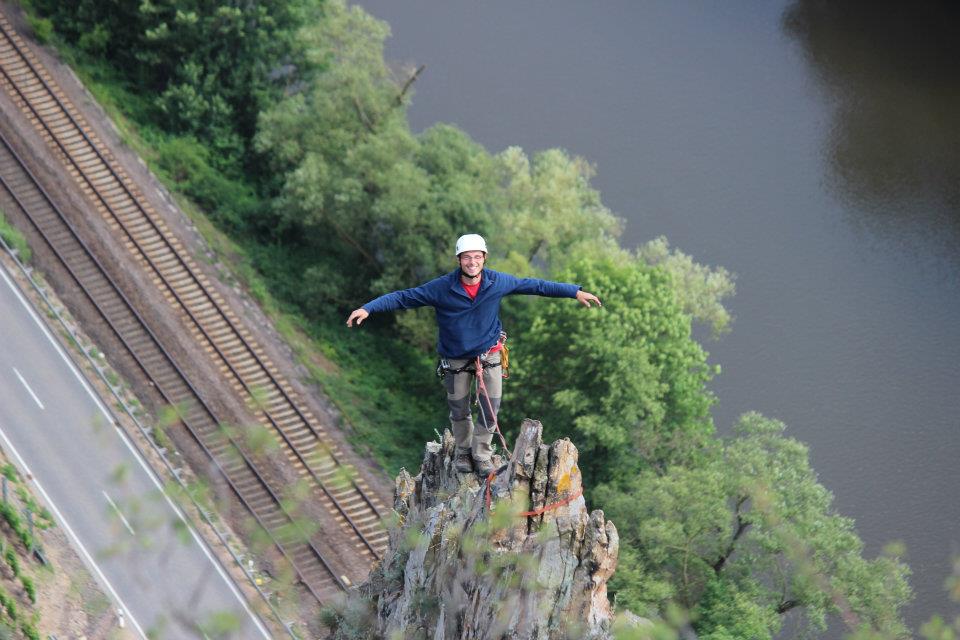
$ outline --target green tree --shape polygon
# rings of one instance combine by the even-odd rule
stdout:
[[[278,223],[273,232],[295,238],[316,257],[305,273],[305,287],[315,298],[345,307],[390,290],[412,286],[452,269],[451,240],[465,229],[487,232],[490,214],[489,195],[496,185],[492,159],[482,148],[453,127],[437,126],[418,138],[412,135],[406,122],[403,89],[383,63],[382,46],[388,28],[358,8],[347,8],[338,2],[329,3],[327,17],[300,33],[309,58],[330,63],[303,92],[289,97],[262,116],[258,146],[285,177],[274,211]],[[330,279],[328,274],[350,272],[348,277]]]
[[[594,497],[618,525],[623,545],[635,550],[636,569],[624,576],[614,575],[613,588],[623,604],[641,611],[659,610],[674,601],[694,612],[696,629],[707,637],[738,637],[737,625],[763,626],[767,633],[750,638],[771,638],[779,629],[781,615],[797,609],[810,635],[825,629],[827,616],[838,614],[854,629],[868,629],[892,638],[908,637],[899,614],[912,595],[906,580],[909,569],[894,557],[862,558],[863,547],[851,520],[834,512],[830,493],[820,484],[809,464],[807,447],[783,434],[784,424],[753,413],[742,416],[732,437],[716,441],[694,467],[674,466],[662,474],[648,472],[597,488]]]
[[[497,175],[502,191],[495,210],[496,226],[492,230],[494,255],[503,257],[513,271],[524,272],[532,270],[531,263],[536,263],[549,270],[560,269],[571,260],[583,255],[620,254],[617,242],[623,223],[601,203],[600,195],[590,183],[595,171],[584,159],[571,156],[560,149],[552,149],[536,154],[531,161],[519,147],[511,147],[496,156]]]
[[[673,277],[684,311],[695,320],[703,323],[711,328],[715,337],[727,331],[732,319],[728,311],[722,304],[723,299],[735,293],[734,276],[721,266],[714,269],[695,263],[691,257],[676,249],[671,250],[667,239],[662,236],[643,244],[638,250],[638,255],[649,264],[662,266]]]
[[[34,0],[34,7],[52,19],[59,33],[90,55],[107,57],[128,81],[155,95],[156,119],[168,132],[193,135],[214,150],[213,158],[226,167],[242,157],[255,131],[258,114],[279,98],[285,88],[308,72],[308,65],[296,49],[295,31],[302,25],[320,18],[323,0],[256,0],[240,3],[212,3],[195,0],[80,0],[66,3],[49,0]]]
[[[682,310],[671,277],[664,270],[623,255],[580,259],[554,275],[560,280],[574,282],[601,295],[604,307],[587,310],[565,301],[542,301],[526,306],[515,322],[520,330],[514,349],[515,360],[505,416],[508,425],[525,415],[538,417],[555,436],[570,435],[571,427],[586,464],[584,470],[590,484],[609,480],[612,475],[631,475],[650,467],[665,469],[668,464],[692,458],[713,429],[709,413],[712,397],[705,387],[713,372],[701,347],[691,337],[691,319]]]

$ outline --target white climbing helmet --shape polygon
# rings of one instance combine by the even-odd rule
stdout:
[[[455,255],[457,256],[466,251],[481,251],[487,254],[487,247],[483,237],[477,234],[466,234],[459,237],[456,243]]]

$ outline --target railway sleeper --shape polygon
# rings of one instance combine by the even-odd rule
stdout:
[[[323,482],[330,482],[340,475],[339,471],[339,467],[331,457],[319,458],[315,456],[310,456],[308,464],[312,472]]]
[[[87,180],[97,189],[102,189],[104,184],[108,183],[112,186],[117,186],[118,182],[111,168],[102,161],[96,148],[91,145],[85,138],[82,141],[77,143],[76,148],[67,147],[71,152],[92,154],[93,160],[88,163],[84,161],[84,173]]]
[[[49,108],[49,105],[37,105],[36,103],[44,98],[50,99],[49,94],[39,81],[38,79],[30,75],[31,71],[24,66],[24,71],[13,76],[14,82],[17,88],[27,101],[31,102],[34,109],[38,114],[44,107]]]
[[[106,213],[120,220],[126,225],[138,221],[146,219],[142,215],[136,203],[128,198],[123,198],[111,203],[110,210]],[[105,207],[102,208],[106,211]]]
[[[143,219],[130,222],[127,227],[131,234],[137,236],[140,234],[147,232],[150,227],[149,223]]]
[[[82,173],[84,180],[88,182],[92,188],[97,188],[90,176],[94,166],[100,166],[99,158],[97,158],[96,152],[85,141],[70,146],[64,145],[64,148],[70,160],[78,169]]]
[[[50,131],[65,143],[72,143],[74,140],[82,138],[83,134],[69,119],[64,117],[59,123],[48,126]],[[70,132],[69,134],[64,132]]]
[[[247,386],[255,386],[256,382],[254,375],[261,370],[258,363],[249,361],[239,365],[234,364],[233,368],[239,376],[241,380],[245,382]]]
[[[159,267],[167,268],[176,262],[176,257],[161,237],[153,231],[140,237],[135,237],[139,250]]]

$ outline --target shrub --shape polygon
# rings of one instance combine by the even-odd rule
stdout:
[[[249,218],[264,205],[248,185],[228,177],[214,167],[214,159],[210,151],[194,138],[181,136],[168,138],[157,145],[159,168],[177,183],[179,188],[215,219],[220,225],[235,229],[241,229]]]
[[[36,603],[36,589],[34,581],[28,576],[21,576],[21,582],[28,597],[32,603]]]
[[[17,253],[22,262],[29,262],[32,256],[30,248],[21,232],[10,224],[0,211],[0,238]]]
[[[15,549],[12,547],[7,547],[4,556],[7,563],[13,572],[14,576],[19,577],[20,575],[20,570],[19,559]]]
[[[25,547],[30,548],[33,544],[33,540],[26,526],[15,508],[10,503],[0,503],[0,514],[9,524]]]
[[[27,19],[36,40],[42,44],[46,44],[51,40],[54,33],[54,26],[51,20],[30,15],[28,15]]]

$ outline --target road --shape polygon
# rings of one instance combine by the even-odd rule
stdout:
[[[99,582],[113,599],[126,627],[143,637],[174,638],[203,637],[196,624],[210,624],[215,618],[237,628],[223,638],[270,638],[269,633],[250,610],[232,582],[196,534],[184,535],[182,515],[162,493],[159,481],[125,435],[113,425],[106,408],[18,290],[9,275],[0,266],[0,443],[22,470],[32,474],[34,492],[40,494]]]

